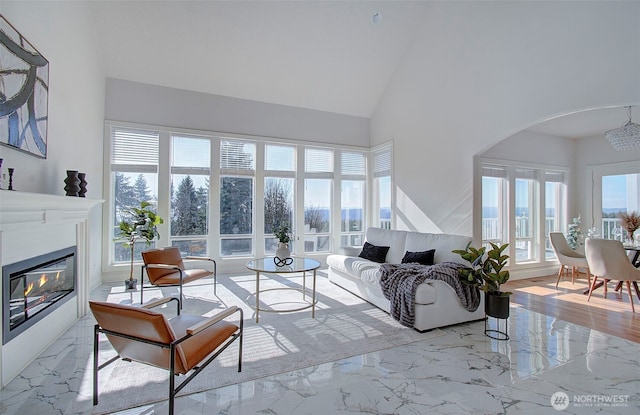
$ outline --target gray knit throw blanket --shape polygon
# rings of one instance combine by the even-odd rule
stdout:
[[[420,265],[415,263],[401,264],[393,264],[385,263],[380,266],[381,275],[379,281],[384,295],[390,302],[390,315],[404,326],[413,327],[415,319],[415,294],[418,286],[426,280],[439,280],[447,283],[454,289],[465,309],[472,312],[478,308],[480,301],[480,293],[478,288],[464,284],[460,281],[459,270],[465,266],[451,261],[430,266]]]

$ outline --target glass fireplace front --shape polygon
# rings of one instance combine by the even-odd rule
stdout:
[[[8,265],[3,267],[3,345],[54,310],[68,299],[73,297],[76,283],[75,262],[76,247],[71,247]]]

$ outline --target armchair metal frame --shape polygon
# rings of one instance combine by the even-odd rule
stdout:
[[[168,343],[155,341],[112,330],[104,329],[98,324],[94,325],[93,400],[93,405],[98,405],[98,372],[121,358],[120,354],[99,365],[99,337],[101,333],[109,336],[113,336],[158,347],[164,349],[169,349],[169,415],[174,413],[174,401],[177,394],[229,346],[237,339],[239,340],[238,372],[241,372],[242,366],[243,312],[241,308],[234,306],[212,316],[204,319],[186,329],[186,334]],[[229,337],[218,345],[216,349],[206,356],[204,360],[191,367],[185,374],[186,378],[176,386],[176,377],[181,373],[176,373],[176,360],[178,347],[184,342],[198,335],[211,326],[230,316],[239,311],[240,317],[237,330]],[[181,302],[178,298],[171,296],[147,303],[141,308],[148,309],[173,301],[177,301],[177,314],[180,315],[180,308]],[[124,361],[132,361],[132,358],[122,357]],[[135,359],[141,363],[154,364],[146,362]]]

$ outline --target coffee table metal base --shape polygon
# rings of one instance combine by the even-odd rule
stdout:
[[[256,275],[256,289],[255,294],[256,302],[255,307],[256,319],[256,323],[259,323],[259,311],[284,313],[285,312],[295,312],[311,308],[312,318],[315,318],[315,305],[317,304],[316,291],[316,270],[320,267],[320,263],[316,260],[299,257],[295,257],[291,265],[285,266],[275,266],[272,259],[266,258],[262,258],[250,261],[246,264],[248,269],[255,271]],[[277,310],[264,308],[260,308],[260,294],[271,291],[280,291],[291,290],[301,292],[303,301],[308,303],[300,307],[281,309]],[[303,283],[302,288],[288,287],[281,287],[271,288],[260,290],[261,273],[289,274],[292,273],[302,273]],[[310,292],[307,290],[306,283],[307,272],[312,272],[312,286]],[[306,298],[308,294],[312,297],[309,303]]]
[[[280,288],[274,288],[264,289],[258,292],[260,293],[256,295],[256,322],[260,322],[259,321],[258,311],[266,312],[283,313],[301,311],[307,309],[312,308],[312,318],[315,318],[315,306],[317,303],[317,298],[315,298],[315,292],[313,291],[309,294],[311,297],[311,302],[306,301],[307,294],[306,290],[297,288],[285,287]],[[296,308],[276,309],[261,308],[259,305],[259,295],[270,291],[296,291],[302,294],[303,301],[308,303],[307,304]]]

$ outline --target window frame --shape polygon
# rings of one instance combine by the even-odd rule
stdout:
[[[266,256],[264,238],[267,234],[264,230],[263,206],[264,200],[264,177],[287,177],[295,179],[294,198],[294,220],[296,229],[304,229],[304,152],[307,147],[333,150],[334,160],[334,171],[327,175],[332,175],[331,209],[341,209],[340,191],[341,187],[340,175],[336,168],[342,151],[362,153],[367,161],[366,181],[365,190],[368,196],[364,206],[365,228],[371,225],[369,211],[371,204],[369,197],[374,193],[367,187],[371,184],[369,166],[371,149],[363,147],[303,141],[298,140],[225,133],[106,120],[104,131],[104,169],[103,180],[105,203],[103,210],[103,241],[108,247],[113,241],[110,231],[110,217],[113,213],[114,194],[111,190],[112,183],[111,154],[112,139],[111,134],[114,129],[120,128],[149,131],[159,134],[158,152],[159,156],[157,171],[157,184],[158,214],[165,219],[165,223],[159,226],[160,239],[155,243],[159,246],[171,246],[171,237],[169,228],[170,208],[170,184],[172,172],[188,172],[189,168],[171,169],[172,136],[181,136],[207,139],[211,141],[210,146],[209,203],[207,244],[208,256],[237,269],[244,265],[250,256],[224,257],[220,256],[220,225],[219,221],[220,203],[219,195],[220,178],[231,172],[220,169],[220,140],[227,139],[255,143],[256,147],[253,176],[253,214],[253,255]],[[294,147],[296,156],[295,170],[291,172],[264,171],[264,156],[265,146],[270,144]],[[329,232],[331,250],[326,252],[308,252],[303,255],[322,259],[340,246],[340,215],[332,214]],[[112,263],[111,251],[103,250],[102,272],[106,275],[114,275],[122,272],[122,268],[129,265]],[[298,238],[294,243],[296,252],[303,252],[303,238]]]
[[[508,253],[510,257],[509,266],[511,270],[525,269],[550,265],[557,262],[556,258],[547,259],[546,255],[548,235],[546,235],[546,193],[547,173],[563,173],[565,189],[562,202],[563,204],[559,217],[562,222],[559,229],[566,229],[568,222],[568,197],[570,178],[570,167],[490,158],[476,157],[474,178],[475,188],[479,193],[480,197],[474,198],[474,213],[480,220],[474,221],[473,229],[474,239],[482,242],[482,213],[483,203],[482,199],[483,189],[482,181],[484,168],[504,168],[506,172],[506,185],[507,191],[505,205],[506,240],[500,242],[509,244]],[[518,170],[526,170],[535,171],[535,179],[530,179],[534,182],[530,188],[528,197],[533,199],[530,205],[534,211],[534,217],[532,223],[533,228],[529,238],[524,238],[533,242],[532,259],[525,261],[517,261],[516,244],[511,242],[516,241],[516,179]],[[544,211],[545,221],[541,216]]]

